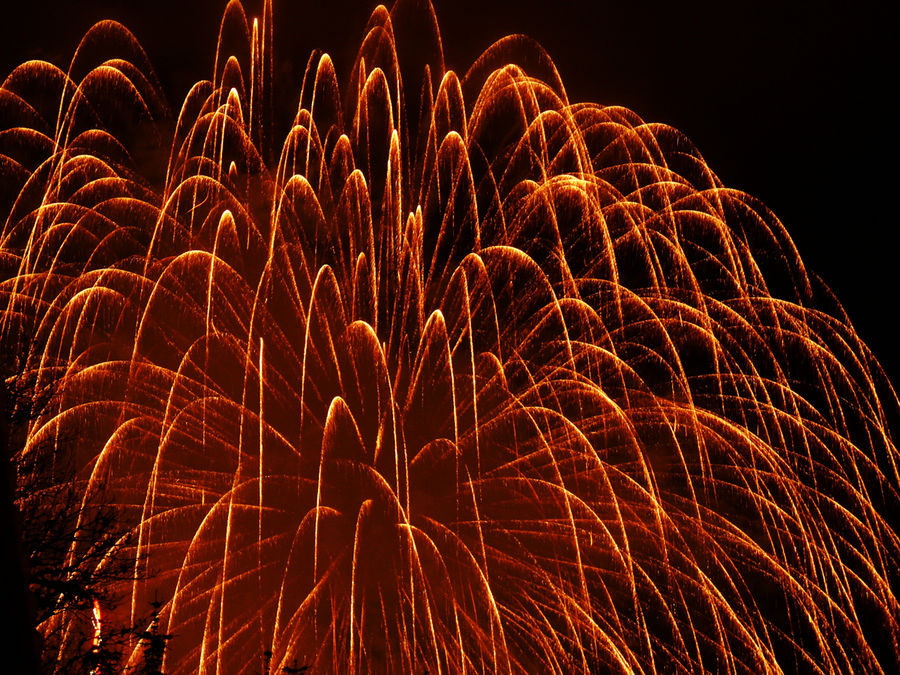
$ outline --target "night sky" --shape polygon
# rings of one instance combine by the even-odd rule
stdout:
[[[544,45],[558,66],[571,99],[629,106],[648,121],[664,122],[683,130],[726,184],[759,197],[783,220],[809,269],[823,278],[839,296],[861,336],[868,342],[894,381],[900,381],[900,361],[892,328],[896,294],[895,232],[898,222],[893,199],[897,138],[894,109],[887,101],[895,79],[896,46],[885,3],[743,1],[605,2],[596,0],[489,2],[482,0],[435,0],[449,67],[462,71],[493,41],[512,32],[526,33]],[[102,0],[31,1],[4,8],[0,29],[0,69],[5,74],[26,58],[44,58],[65,67],[80,36],[97,20],[113,17],[128,26],[143,44],[175,108],[193,81],[210,77],[222,0],[171,0],[137,3]],[[341,72],[349,67],[373,3],[343,0],[292,2],[275,0],[276,61],[287,82],[298,81],[310,50],[316,46],[331,52]],[[255,15],[257,2],[248,0],[246,10]],[[294,92],[278,93],[294,102]]]

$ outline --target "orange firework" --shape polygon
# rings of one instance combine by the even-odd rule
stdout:
[[[168,159],[155,157],[170,115],[152,70],[136,40],[118,23],[100,22],[85,36],[67,73],[40,61],[13,70],[1,88],[0,170],[6,192],[0,246],[3,348],[23,355],[17,377],[51,396],[29,426],[17,462],[23,487],[52,462],[87,512],[113,507],[125,530],[96,569],[126,557],[131,576],[104,599],[103,631],[136,623],[154,598],[161,601],[167,673],[251,673],[309,665],[311,672],[889,672],[900,666],[897,514],[898,454],[888,425],[900,408],[891,385],[828,291],[811,282],[783,226],[758,200],[723,186],[683,134],[621,108],[570,102],[550,57],[526,37],[506,37],[483,54],[462,78],[445,68],[434,11],[411,2],[374,10],[346,87],[326,54],[311,55],[293,123],[278,153],[272,129],[272,7],[268,0],[258,21],[231,0],[222,19],[214,78],[194,85],[177,116]],[[93,631],[90,609],[57,612],[39,627],[60,658]],[[135,638],[124,657],[135,668],[143,651]],[[75,561],[86,542],[74,537],[66,555]]]

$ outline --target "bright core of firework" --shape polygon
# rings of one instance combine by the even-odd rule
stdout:
[[[268,0],[258,21],[232,0],[222,20],[214,78],[194,85],[178,113],[167,159],[154,157],[170,115],[146,55],[122,25],[102,21],[85,36],[67,73],[41,61],[23,64],[2,83],[0,291],[3,348],[22,354],[21,376],[51,395],[17,457],[22,485],[54,463],[90,509],[113,506],[126,532],[115,555],[131,559],[132,580],[119,584],[101,609],[104,624],[129,625],[155,597],[162,601],[166,673],[251,673],[305,663],[314,672],[672,672],[890,671],[899,666],[900,610],[895,594],[900,547],[896,531],[898,454],[888,426],[899,405],[889,383],[830,295],[810,280],[783,226],[759,201],[723,186],[683,134],[622,108],[570,102],[551,59],[522,36],[498,41],[461,77],[444,66],[434,11],[413,1],[375,10],[343,86],[328,55],[311,55],[292,126],[278,149],[272,123],[272,7]],[[56,615],[39,628],[61,653],[95,629],[90,608]],[[135,643],[124,661],[136,666],[142,654]]]

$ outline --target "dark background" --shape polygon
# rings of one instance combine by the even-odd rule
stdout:
[[[838,295],[862,337],[869,343],[894,381],[900,383],[900,356],[895,349],[897,210],[895,204],[897,168],[896,112],[888,97],[897,84],[895,24],[887,15],[889,3],[820,1],[683,0],[679,2],[622,2],[618,0],[538,1],[435,0],[448,65],[462,72],[481,51],[503,35],[521,31],[542,42],[556,62],[571,99],[626,105],[648,120],[668,123],[686,132],[726,184],[753,193],[775,211],[793,237],[808,268],[822,277]],[[211,76],[217,30],[224,0],[164,0],[140,3],[103,0],[33,0],[3,9],[0,15],[0,70],[4,75],[26,58],[43,58],[65,67],[81,35],[97,20],[113,17],[128,26],[145,47],[174,107],[178,107],[191,82]],[[349,67],[374,2],[275,0],[276,62],[298,82],[310,50],[317,46],[332,53],[341,72]],[[246,0],[247,12],[256,15],[262,0]]]

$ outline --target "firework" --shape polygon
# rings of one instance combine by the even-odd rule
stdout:
[[[21,377],[52,396],[30,425],[18,461],[22,482],[58,461],[86,510],[113,506],[126,531],[115,553],[131,559],[131,573],[101,609],[58,613],[40,627],[62,654],[87,633],[98,642],[108,625],[134,624],[151,601],[160,600],[166,673],[250,673],[305,663],[315,672],[651,672],[890,671],[900,664],[900,608],[894,593],[900,550],[895,524],[898,455],[888,427],[899,406],[892,387],[829,293],[811,281],[783,226],[758,200],[723,185],[684,135],[623,108],[570,102],[550,57],[524,37],[506,37],[483,54],[462,78],[444,66],[435,12],[405,3],[375,10],[344,86],[327,54],[310,56],[292,125],[278,151],[272,123],[272,8],[252,20],[232,1],[222,21],[213,79],[194,85],[177,114],[167,159],[146,151],[164,140],[168,108],[143,50],[121,25],[104,21],[85,35],[67,72],[37,61],[17,67],[0,89],[6,131],[0,132],[5,217],[0,244],[4,346],[22,355]],[[134,667],[142,657],[136,641],[125,659]]]

